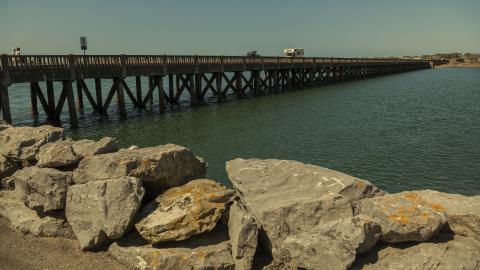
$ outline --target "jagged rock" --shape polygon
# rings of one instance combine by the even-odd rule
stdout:
[[[247,209],[254,217],[265,233],[266,237],[259,235],[262,245],[273,254],[286,237],[300,232],[307,231],[319,224],[353,216],[352,204],[360,199],[384,194],[369,182],[338,172],[317,166],[294,161],[282,160],[236,159],[226,163],[226,167],[228,175]]]
[[[133,150],[141,148],[140,147],[136,145],[132,145],[127,148],[122,148],[119,150],[117,151],[126,151]]]
[[[21,167],[20,164],[9,159],[0,154],[0,180],[1,180],[9,176],[10,176]]]
[[[77,141],[73,144],[73,149],[76,154],[82,159],[86,157],[91,156],[109,153],[112,153],[118,151],[118,142],[113,138],[109,137],[105,137],[97,141],[89,140],[85,139]]]
[[[135,234],[131,234],[123,238],[112,244],[109,248],[109,253],[116,259],[126,265],[129,269],[148,270],[175,270],[179,269],[200,270],[234,270],[234,263],[231,256],[231,251],[228,239],[225,230],[216,229],[209,233],[198,235],[187,240],[178,242],[168,242],[152,246],[148,244],[139,236]]]
[[[11,177],[6,177],[0,180],[0,189],[10,190],[14,190],[15,188],[15,180],[14,178],[10,176]]]
[[[89,249],[101,246],[108,243],[112,240],[122,237],[131,227],[133,218],[139,209],[144,194],[144,190],[139,179],[132,177],[123,177],[117,179],[103,180],[70,186],[67,193],[66,210],[65,208],[66,217],[79,241],[82,249]]]
[[[362,269],[367,270],[382,270],[386,269],[393,270],[402,270],[406,269],[419,270],[427,269],[446,270],[455,269],[472,270],[476,270],[480,269],[480,242],[474,239],[461,236],[441,235],[437,235],[428,242],[424,242],[416,244],[408,243],[396,244],[392,246],[381,246],[360,257],[351,269],[356,270]]]
[[[258,227],[254,219],[251,214],[247,212],[243,205],[235,201],[231,206],[229,210],[228,228],[230,241],[232,248],[232,256],[235,262],[235,270],[248,270],[252,269],[252,265],[257,248],[258,238]]]
[[[0,120],[0,132],[8,128],[14,127],[13,126],[9,124],[5,121],[4,120]]]
[[[361,200],[356,210],[360,214],[364,214],[373,218],[382,227],[382,240],[386,242],[393,243],[411,241],[426,241],[438,232],[444,225],[446,221],[444,207],[440,205],[428,203],[419,196],[411,192],[400,192],[402,193],[390,194],[380,197]]]
[[[71,140],[59,140],[52,143],[48,143],[40,147],[37,157],[38,162],[37,165],[39,167],[60,168],[65,167],[73,167],[77,165],[80,160],[80,157],[76,155],[74,151],[72,146],[74,142]]]
[[[47,125],[36,127],[16,127],[8,128],[0,132],[0,153],[6,157],[21,162],[26,166],[28,166],[36,163],[36,156],[41,146],[47,143],[56,141],[64,138],[64,132],[62,128],[59,128]]]
[[[445,211],[446,215],[448,228],[456,234],[475,238],[480,241],[480,196],[465,196],[458,194],[452,194],[429,190],[412,191],[411,192],[419,196],[424,200],[431,205],[435,205],[443,211]]]
[[[34,236],[57,237],[74,238],[74,235],[70,227],[62,215],[58,213],[52,216],[40,215],[35,211],[25,206],[24,203],[17,199],[15,191],[0,191],[0,216],[6,219],[9,223],[12,229],[26,234],[30,234]]]
[[[182,186],[169,189],[160,195],[141,210],[139,221],[135,225],[136,229],[144,239],[151,243],[157,243],[165,241],[177,241],[186,239],[194,235],[210,231],[215,227],[223,212],[227,207],[234,192],[211,180],[205,179],[199,179],[193,180]]]
[[[26,167],[11,175],[15,182],[15,189],[19,199],[25,203],[30,208],[40,212],[44,212],[63,209],[65,208],[65,203],[68,186],[71,184],[72,172],[64,172],[51,168],[41,168],[32,166],[34,167]]]
[[[87,157],[81,161],[78,167],[74,172],[73,179],[75,183],[82,183],[126,176],[133,176],[141,179],[150,197],[156,197],[162,190],[184,184],[189,180],[204,177],[206,170],[206,163],[200,158],[195,156],[191,150],[177,145],[169,144],[162,146],[143,148]]]
[[[287,237],[283,243],[283,248],[287,249],[292,260],[297,267],[303,269],[315,269],[334,270],[347,269],[355,260],[357,254],[367,251],[373,247],[381,236],[381,230],[379,225],[374,222],[367,216],[360,215],[351,218],[343,219],[318,226],[310,231],[300,233],[296,235]]]

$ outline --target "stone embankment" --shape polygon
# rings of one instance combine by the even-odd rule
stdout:
[[[132,147],[120,150],[114,138],[104,138],[98,141],[86,140],[75,141],[65,137],[63,129],[50,126],[32,127],[12,127],[0,122],[0,218],[5,219],[12,230],[37,237],[53,237],[75,239],[84,252],[105,251],[127,267],[133,269],[397,269],[480,269],[480,196],[467,196],[424,190],[388,194],[367,181],[321,167],[288,160],[237,159],[227,162],[226,169],[234,190],[225,187],[212,180],[204,179],[208,163],[187,148],[170,144],[146,148]]]

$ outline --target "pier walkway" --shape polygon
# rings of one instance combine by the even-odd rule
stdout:
[[[239,98],[317,86],[333,83],[367,78],[408,71],[431,68],[433,63],[425,60],[354,58],[282,57],[212,56],[137,55],[24,55],[20,56],[0,55],[0,108],[3,119],[11,124],[11,112],[8,89],[10,85],[18,83],[30,83],[30,92],[26,91],[25,95],[30,95],[32,116],[38,116],[38,100],[49,122],[58,122],[65,103],[67,103],[70,125],[77,126],[77,110],[84,110],[84,94],[90,108],[99,114],[105,114],[115,96],[121,120],[127,118],[125,99],[129,98],[134,106],[141,109],[154,100],[154,96],[158,96],[160,111],[164,111],[168,106],[177,104],[183,92],[189,94],[191,106],[201,103],[209,91],[216,97],[218,102],[222,101],[228,93],[233,93]],[[101,80],[111,80],[112,84],[104,101]],[[85,79],[95,79],[95,89],[88,89]],[[129,86],[124,80],[129,77],[135,77],[135,86]],[[62,87],[55,92],[53,81],[61,82]],[[148,77],[148,86],[142,86],[142,76]],[[168,80],[168,86],[164,88],[164,80]]]

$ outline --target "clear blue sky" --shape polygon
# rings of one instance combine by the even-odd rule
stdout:
[[[90,54],[207,54],[239,55],[254,49],[265,55],[279,55],[285,47],[304,47],[308,56],[366,56],[413,55],[455,51],[466,52],[471,51],[480,52],[480,0],[415,0],[390,1],[384,0],[338,0],[334,1],[306,0],[235,0],[178,0],[174,1],[132,0],[0,0],[0,53],[10,53],[12,46],[21,46],[23,54],[55,54],[80,53],[79,36],[83,34],[87,35]]]

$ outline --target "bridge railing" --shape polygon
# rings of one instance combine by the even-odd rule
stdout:
[[[273,57],[265,56],[259,57],[237,56],[206,56],[184,55],[93,55],[89,56],[75,55],[26,55],[18,56],[2,55],[2,60],[0,66],[0,70],[5,69],[4,64],[8,65],[8,69],[12,72],[19,71],[32,71],[46,69],[55,69],[74,68],[78,70],[85,70],[93,68],[120,68],[124,66],[128,68],[151,68],[168,70],[169,73],[196,73],[198,70],[221,71],[225,69],[232,70],[241,70],[250,69],[254,70],[265,69],[292,68],[312,67],[319,64],[327,64],[336,63],[340,64],[353,63],[402,63],[427,62],[427,60],[418,60],[394,58],[337,58],[315,57]]]

